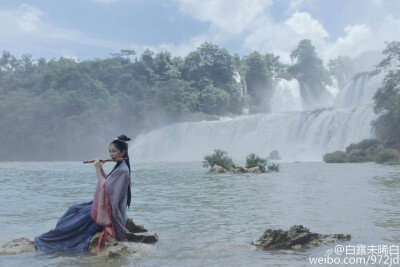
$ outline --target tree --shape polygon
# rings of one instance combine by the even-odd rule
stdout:
[[[214,86],[218,87],[223,84],[229,83],[233,83],[234,67],[232,56],[228,53],[229,52],[225,49],[220,48],[216,45],[206,42],[199,47],[196,51],[192,52],[185,58],[184,63],[182,69],[182,74],[184,79],[192,81],[199,82],[201,78],[206,78],[212,81]]]
[[[336,77],[338,82],[339,88],[343,88],[346,83],[352,78],[352,74],[354,74],[353,65],[353,63],[351,59],[347,56],[344,57],[340,56],[337,59],[329,61],[328,66],[330,74],[335,76]]]
[[[267,68],[267,65],[263,57],[257,52],[254,52],[245,59],[246,68],[245,79],[247,87],[247,91],[251,98],[251,105],[255,105],[257,107],[263,106],[266,109],[261,109],[261,111],[267,111],[268,109],[269,100],[272,95],[272,90],[271,75]]]
[[[315,102],[317,102],[327,94],[325,87],[326,84],[331,84],[331,80],[329,74],[325,69],[322,61],[318,56],[313,45],[312,45],[310,40],[301,40],[298,45],[296,49],[291,52],[290,57],[292,61],[296,60],[296,63],[288,68],[289,73],[299,80],[302,85],[301,92],[303,99],[306,104],[312,104]]]
[[[272,53],[267,53],[264,57],[268,71],[272,74],[273,77],[277,77],[279,78],[283,77],[287,77],[287,71],[288,65],[284,64],[279,61],[280,56],[276,56]]]
[[[399,150],[400,148],[400,134],[399,136],[400,128],[400,42],[389,42],[383,52],[386,57],[381,61],[377,68],[378,72],[382,71],[387,72],[382,85],[374,95],[374,112],[380,116],[373,122],[374,129],[377,136],[383,141],[385,146]]]

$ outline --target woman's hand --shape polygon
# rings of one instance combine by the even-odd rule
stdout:
[[[101,166],[102,168],[103,162],[99,161],[102,159],[96,158],[94,162],[94,165],[96,169],[99,168],[100,170]]]

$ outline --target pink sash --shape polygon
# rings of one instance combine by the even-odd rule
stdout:
[[[100,253],[101,249],[105,242],[109,241],[110,237],[112,236],[115,238],[111,217],[111,205],[107,188],[107,181],[105,175],[104,171],[102,169],[102,176],[98,177],[98,181],[94,197],[91,213],[91,217],[96,223],[98,225],[105,226],[100,236],[98,241],[98,245],[96,249],[96,254]]]

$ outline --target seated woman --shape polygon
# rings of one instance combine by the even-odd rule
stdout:
[[[96,159],[94,162],[98,179],[97,185],[93,201],[72,205],[67,211],[59,220],[55,229],[34,238],[34,240],[28,238],[28,241],[33,242],[37,250],[48,253],[57,252],[62,252],[75,253],[87,251],[91,239],[96,232],[101,232],[97,249],[99,254],[101,245],[112,236],[119,241],[126,241],[126,230],[125,226],[127,221],[126,208],[130,206],[131,199],[130,180],[130,166],[127,141],[132,140],[123,134],[110,143],[109,148],[109,154],[112,159],[125,158],[125,160],[117,162],[111,172],[107,175],[104,171],[100,159]]]

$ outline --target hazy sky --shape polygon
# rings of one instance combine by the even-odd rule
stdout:
[[[231,52],[246,55],[255,50],[265,53],[272,52],[280,56],[285,61],[289,60],[288,56],[301,39],[311,39],[321,57],[325,62],[340,55],[347,55],[354,57],[365,51],[380,50],[385,46],[384,41],[400,40],[400,0],[203,0],[82,0],[66,1],[44,0],[29,1],[11,0],[0,0],[0,49],[6,50],[19,57],[23,54],[32,54],[34,58],[45,57],[45,58],[72,57],[81,59],[104,58],[121,49],[133,49],[139,53],[148,47],[156,52],[166,50],[175,55],[184,56],[206,41],[218,44]]]

